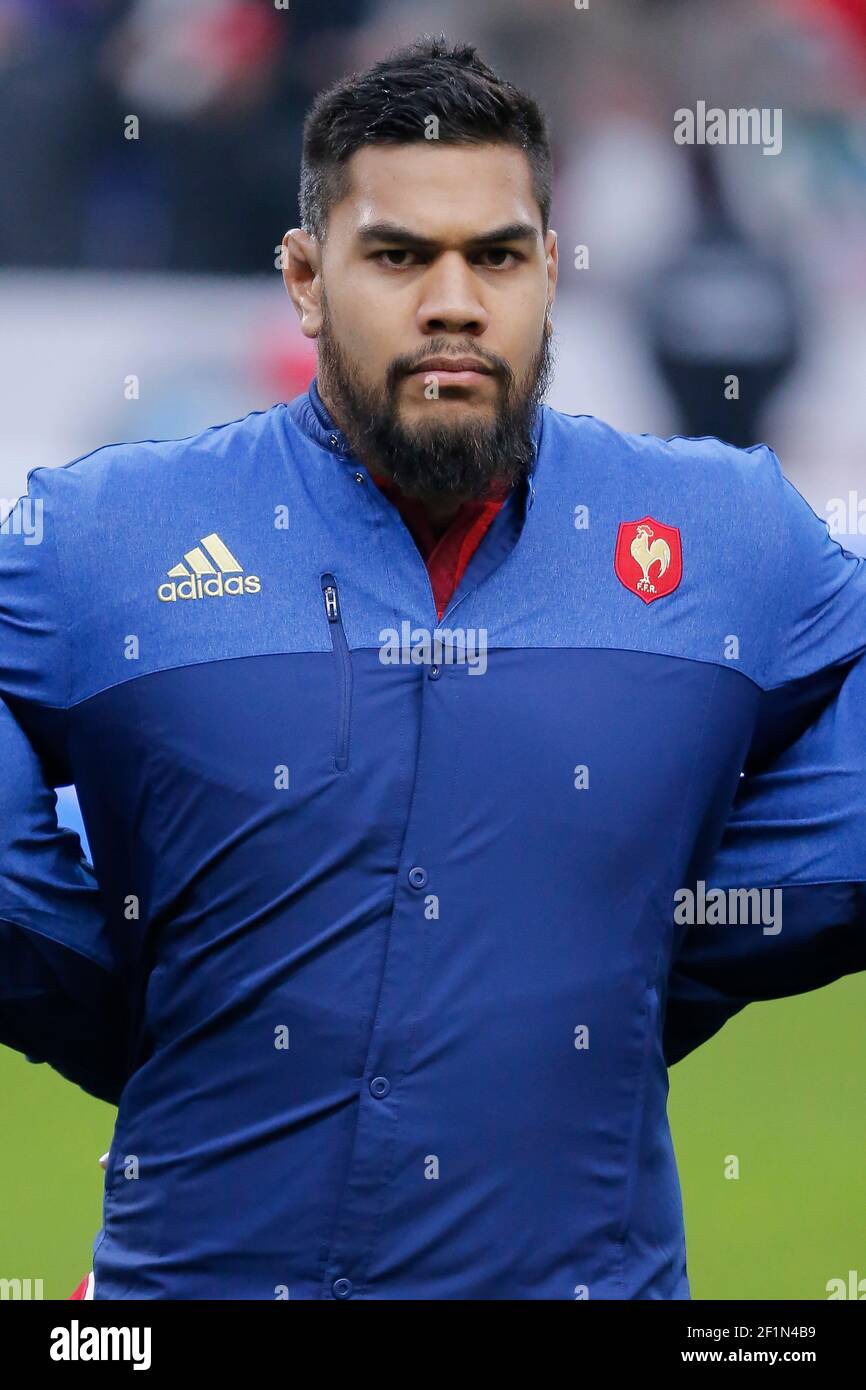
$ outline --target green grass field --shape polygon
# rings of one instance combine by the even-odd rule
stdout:
[[[671,1071],[670,1113],[683,1190],[692,1292],[695,1299],[826,1299],[826,1281],[855,1269],[866,1278],[866,1109],[863,1085],[866,1021],[866,974],[799,998],[749,1007],[714,1039]],[[92,1242],[100,1224],[102,1176],[97,1157],[109,1147],[115,1110],[89,1097],[44,1066],[34,1066],[16,1054],[0,1048],[0,1092],[3,1096],[0,1159],[0,1277],[42,1278],[45,1298],[65,1298],[89,1268]],[[738,1156],[740,1175],[736,1181],[724,1177],[726,1155]]]

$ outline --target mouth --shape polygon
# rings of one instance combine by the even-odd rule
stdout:
[[[432,359],[418,366],[410,375],[415,376],[435,376],[440,386],[470,386],[480,384],[484,379],[493,376],[490,368],[478,358],[455,358],[441,357]]]

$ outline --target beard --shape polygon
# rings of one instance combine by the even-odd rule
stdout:
[[[479,353],[471,341],[458,351],[482,357],[497,379],[498,397],[494,417],[487,419],[472,411],[452,422],[437,418],[437,402],[430,401],[430,419],[406,426],[400,418],[398,394],[401,381],[412,371],[419,357],[404,356],[391,361],[382,387],[366,387],[334,335],[326,298],[323,294],[323,320],[318,339],[320,393],[333,403],[332,416],[346,437],[353,454],[374,471],[391,478],[406,496],[424,499],[447,495],[478,499],[513,486],[531,471],[534,458],[532,432],[536,409],[550,386],[554,357],[546,322],[533,360],[519,382],[506,360]],[[448,340],[430,339],[423,356],[459,355]]]

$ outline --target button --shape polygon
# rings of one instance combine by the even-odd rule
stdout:
[[[354,478],[357,483],[362,484],[365,482],[365,477],[361,472],[357,472],[354,474]]]
[[[332,1292],[335,1298],[346,1298],[350,1297],[353,1291],[353,1284],[348,1278],[342,1277],[335,1280],[332,1285]]]
[[[409,870],[408,878],[411,885],[416,888],[421,888],[427,883],[428,879],[427,871],[423,867],[415,866]]]
[[[332,433],[329,440],[330,444],[333,448],[337,448],[339,443],[338,435]]]
[[[442,669],[439,665],[434,665],[429,668],[428,677],[431,680],[436,680],[442,675]]]
[[[391,1088],[389,1080],[385,1077],[381,1076],[377,1076],[371,1080],[369,1089],[372,1095],[377,1098],[382,1098],[388,1094]]]

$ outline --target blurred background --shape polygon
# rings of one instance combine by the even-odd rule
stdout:
[[[0,518],[25,487],[30,468],[62,464],[110,441],[183,436],[300,394],[316,371],[315,350],[298,329],[274,262],[284,230],[295,225],[303,114],[319,87],[430,31],[477,44],[487,62],[541,99],[550,118],[556,168],[552,223],[560,235],[560,282],[554,313],[559,363],[549,403],[635,432],[715,434],[741,445],[768,441],[789,476],[847,547],[866,552],[866,0],[591,0],[588,10],[560,0],[288,0],[161,0],[0,0]],[[671,1114],[683,1188],[694,1298],[824,1298],[828,1278],[866,1277],[866,1120],[862,1098],[864,976],[796,1000],[752,1007],[671,1074]],[[45,1069],[0,1050],[0,1276],[43,1278],[46,1297],[65,1297],[86,1271],[100,1218],[102,1176],[96,1158],[109,1147],[114,1113]],[[677,145],[674,112],[706,107],[781,109],[782,149],[769,155],[758,145]],[[83,834],[73,788],[59,792],[60,818]],[[740,1181],[722,1180],[724,1156],[740,1155]]]

